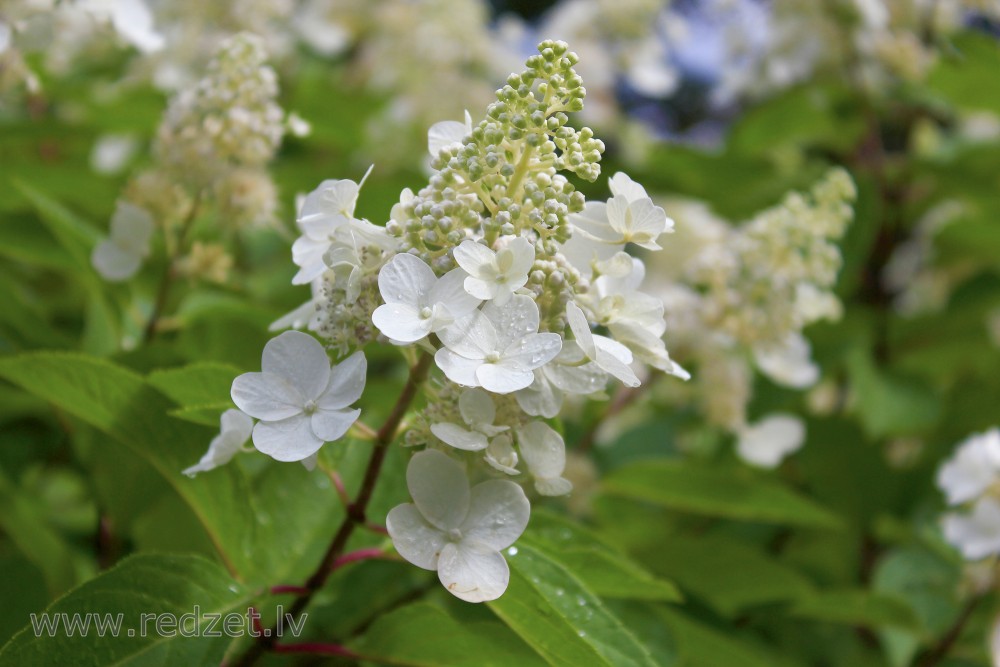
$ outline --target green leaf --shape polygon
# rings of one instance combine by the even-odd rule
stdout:
[[[867,627],[894,627],[916,631],[920,630],[920,622],[913,610],[905,601],[897,596],[862,590],[847,590],[821,592],[802,599],[789,612],[794,616],[828,622]]]
[[[892,376],[877,369],[867,352],[857,347],[848,355],[847,366],[854,389],[858,397],[855,407],[860,422],[870,437],[878,439],[885,437],[918,433],[934,425],[941,415],[941,406],[936,396],[915,381]]]
[[[676,581],[683,590],[702,600],[722,615],[731,617],[748,608],[768,603],[801,600],[813,594],[812,584],[797,571],[777,561],[771,556],[745,542],[721,536],[696,537],[684,535],[675,535],[668,539],[658,540],[638,550],[636,555],[653,570]]]
[[[180,621],[183,614],[189,615],[185,627],[189,630],[197,624],[204,629],[212,614],[237,613],[243,617],[245,629],[249,595],[216,564],[196,556],[143,554],[132,557],[67,594],[45,609],[49,619],[72,617],[77,614],[82,620],[95,618],[87,614],[97,614],[112,621],[121,618],[120,628],[115,637],[109,628],[101,638],[94,626],[83,636],[78,632],[73,635],[61,628],[50,637],[45,631],[37,638],[30,624],[0,650],[0,666],[73,664],[80,666],[181,664],[186,665],[218,665],[231,638],[225,637],[185,637],[156,632],[156,621],[149,621],[149,614],[170,614]]]
[[[179,471],[199,460],[212,436],[212,431],[167,416],[168,402],[134,373],[108,362],[79,354],[49,352],[22,355],[0,360],[0,375],[100,430],[130,448],[152,465],[185,501],[233,572],[245,573],[260,571],[262,558],[253,548],[258,521],[247,501],[249,490],[245,479],[237,466],[230,465],[211,472],[211,483],[201,479],[190,480],[181,475]]]
[[[77,582],[69,548],[66,542],[46,521],[41,507],[17,488],[0,471],[0,527],[26,557],[43,572],[50,595],[57,595],[67,590]]]
[[[211,406],[221,406],[222,410],[232,406],[230,392],[233,380],[242,372],[237,367],[227,364],[200,362],[179,368],[154,371],[148,375],[147,381],[161,392],[185,408],[207,408]],[[216,414],[214,423],[218,422],[219,409]]]
[[[530,544],[566,568],[590,590],[603,598],[645,600],[679,601],[682,597],[676,587],[671,583],[655,576],[621,552],[578,523],[550,512],[536,509],[532,514],[530,526],[519,542]]]
[[[612,472],[603,482],[602,488],[605,493],[648,502],[674,510],[696,514],[740,520],[823,528],[838,528],[841,520],[823,508],[774,481],[752,477],[748,471],[712,469],[685,462],[656,460],[628,465]]]
[[[775,667],[786,664],[775,656],[753,645],[734,638],[732,631],[716,629],[691,619],[676,610],[663,608],[658,613],[669,628],[676,641],[680,658],[678,665],[683,667]]]
[[[652,667],[655,663],[649,653],[619,620],[609,612],[599,599],[561,565],[531,546],[520,545],[507,551],[511,569],[510,586],[502,597],[488,604],[492,611],[552,666],[577,667],[581,665],[621,667],[644,665]]]
[[[967,33],[957,37],[952,44],[952,48],[945,52],[945,57],[938,59],[937,64],[928,77],[928,87],[959,107],[1000,111],[1000,92],[996,85],[996,74],[1000,69],[1000,50],[995,39],[990,36],[979,34]]]
[[[17,187],[38,211],[40,220],[72,258],[77,267],[74,274],[81,282],[86,294],[85,324],[81,344],[83,350],[101,356],[109,355],[118,348],[118,338],[119,323],[115,312],[107,298],[104,285],[92,268],[90,262],[90,252],[100,237],[99,232],[67,209],[26,184],[16,183]]]
[[[372,626],[351,648],[368,659],[399,665],[419,667],[470,667],[543,666],[547,664],[503,624],[491,621],[472,621],[456,619],[440,608],[426,603],[415,603],[379,617]]]

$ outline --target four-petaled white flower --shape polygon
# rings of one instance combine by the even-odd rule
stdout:
[[[557,355],[561,347],[561,337],[555,333],[538,333],[539,313],[537,305],[528,296],[516,295],[502,307],[491,301],[479,310],[443,329],[438,335],[445,347],[438,350],[434,361],[451,381],[470,387],[481,387],[495,393],[504,394],[528,387],[534,380],[533,371],[547,363]]]
[[[294,243],[292,249],[294,263],[301,269],[292,280],[293,284],[306,284],[323,274],[328,267],[324,258],[330,249],[336,245],[350,241],[345,237],[351,225],[360,190],[374,167],[370,167],[359,183],[346,179],[324,181],[303,200],[297,222],[303,234]]]
[[[532,422],[517,430],[518,442],[520,452],[534,480],[535,489],[541,494],[548,496],[558,496],[568,494],[573,488],[570,481],[562,477],[566,463],[565,443],[561,435],[542,421]]]
[[[989,431],[971,436],[959,446],[955,453],[939,470],[937,476],[937,485],[945,494],[950,505],[956,505],[975,499],[1000,479],[1000,429],[994,428]]]
[[[500,306],[508,302],[515,291],[525,285],[535,257],[534,247],[523,237],[517,237],[508,242],[506,246],[495,252],[483,245],[470,240],[463,241],[453,252],[455,260],[469,275],[464,284],[466,291],[474,297],[484,300],[493,300]]]
[[[467,602],[482,602],[497,599],[506,590],[509,580],[509,567],[499,550],[509,547],[522,533],[528,523],[530,504],[519,484],[505,480],[492,480],[483,482],[470,489],[468,479],[460,464],[438,450],[426,450],[413,455],[407,469],[407,483],[413,502],[394,507],[387,515],[386,526],[397,552],[408,561],[424,569],[436,570],[440,581],[450,593]]]
[[[568,323],[578,345],[586,357],[595,363],[599,368],[615,377],[629,387],[638,387],[641,383],[629,365],[633,359],[633,355],[629,349],[620,343],[609,338],[593,334],[588,321],[582,310],[574,302],[568,302],[566,311]]]
[[[365,386],[367,363],[362,352],[358,351],[333,368],[322,345],[313,337],[297,331],[287,331],[265,344],[262,359],[262,372],[245,373],[234,380],[231,395],[236,405],[247,414],[259,420],[253,431],[253,443],[258,450],[280,461],[301,461],[316,453],[324,443],[336,440],[343,436],[359,416],[361,410],[348,408],[361,396]]]
[[[150,253],[150,244],[155,228],[152,216],[144,209],[125,201],[119,200],[110,224],[110,236],[96,245],[92,253],[91,264],[104,279],[115,282],[127,280],[138,271],[143,261]]]
[[[1000,502],[989,496],[984,496],[977,501],[969,514],[951,512],[944,516],[942,522],[943,533],[947,541],[958,548],[967,560],[979,560],[988,556],[1000,553]]]
[[[250,439],[254,424],[253,419],[248,415],[237,409],[229,409],[222,413],[220,420],[220,433],[211,442],[207,451],[202,457],[197,464],[184,470],[183,474],[193,477],[200,472],[205,472],[228,463],[241,449],[246,442]]]
[[[593,241],[612,246],[621,246],[627,243],[633,243],[649,250],[662,250],[657,241],[660,235],[673,231],[673,222],[660,207],[655,205],[643,188],[619,171],[609,182],[613,197],[605,202],[586,202],[583,212],[569,217],[576,233]]]
[[[438,438],[447,444],[466,451],[479,451],[487,448],[489,444],[488,439],[509,429],[509,426],[497,426],[493,424],[496,414],[495,405],[487,393],[479,389],[471,388],[463,391],[458,400],[461,417],[470,428],[466,429],[456,424],[444,422],[431,425],[430,430]]]
[[[781,413],[769,415],[755,424],[744,427],[738,434],[737,452],[741,459],[752,465],[767,468],[774,468],[788,455],[801,448],[805,437],[805,427],[802,421],[795,416]]]
[[[440,278],[436,277],[432,269],[421,259],[413,255],[404,253],[397,255],[381,268],[378,277],[379,290],[385,303],[377,308],[372,315],[373,324],[388,338],[403,343],[415,342],[469,314],[479,305],[481,300],[467,293],[463,286],[467,273],[460,268],[452,270]]]

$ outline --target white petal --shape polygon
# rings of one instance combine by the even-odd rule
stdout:
[[[495,347],[488,351],[505,349],[528,334],[532,334],[538,331],[539,323],[539,308],[532,298],[524,295],[515,295],[504,304],[495,302],[487,303],[482,310],[483,315],[492,325],[497,334]]]
[[[488,446],[488,441],[484,434],[474,431],[469,431],[455,424],[449,423],[437,423],[430,426],[431,432],[438,438],[450,446],[466,451],[480,451],[484,449]]]
[[[319,407],[327,410],[344,408],[356,402],[362,396],[366,383],[367,361],[363,352],[357,351],[331,369],[329,381],[323,392],[316,401]]]
[[[496,254],[487,247],[472,240],[465,240],[452,251],[457,264],[471,276],[489,281],[496,280]]]
[[[509,582],[509,567],[501,554],[484,546],[464,543],[457,545],[448,543],[441,552],[438,562],[438,578],[448,591],[462,600],[475,603],[489,601],[499,598],[505,591]]]
[[[652,250],[660,250],[661,248],[656,242],[659,236],[672,226],[663,209],[657,206],[647,197],[633,202],[629,205],[631,218],[631,240],[642,247]]]
[[[446,535],[426,522],[415,505],[407,503],[392,508],[386,518],[386,527],[397,552],[410,563],[427,570],[437,570],[438,558],[447,541]]]
[[[509,300],[510,290],[506,289],[494,280],[485,280],[477,277],[469,276],[463,280],[463,288],[470,296],[480,301],[485,300],[496,300],[504,303]]]
[[[504,274],[511,278],[515,277],[524,278],[526,283],[527,275],[532,267],[535,259],[535,253],[534,246],[526,239],[520,236],[515,238],[507,244],[506,249],[509,253],[510,266],[505,270],[501,267]],[[520,284],[512,285],[512,289],[516,289],[523,286],[524,282],[520,282]]]
[[[253,419],[248,415],[237,409],[229,409],[224,411],[220,418],[220,433],[242,445],[250,438],[254,424]]]
[[[993,429],[985,433],[972,436],[961,444],[950,459],[944,463],[938,471],[936,481],[939,488],[946,493],[948,504],[954,505],[966,502],[980,495],[993,484],[1000,472],[1000,430]]]
[[[571,301],[566,306],[567,321],[577,343],[588,359],[595,360],[597,355],[597,350],[592,331],[584,313],[576,304]]]
[[[297,389],[284,378],[275,374],[254,372],[243,374],[234,379],[231,391],[232,401],[244,412],[254,418],[271,421],[282,420],[301,413],[306,400]]]
[[[792,388],[801,389],[811,386],[819,379],[820,369],[811,359],[811,348],[807,339],[799,334],[792,334],[780,344],[765,348],[754,348],[754,356],[760,370],[776,383]]]
[[[423,339],[431,332],[434,322],[433,318],[421,318],[418,309],[412,305],[400,303],[387,304],[380,305],[372,314],[372,322],[386,338],[403,343],[411,343]]]
[[[149,255],[149,246],[155,229],[155,225],[151,214],[147,211],[126,201],[119,200],[116,205],[116,209],[111,221],[110,230],[110,236],[113,242],[121,248],[142,257]]]
[[[609,181],[609,187],[613,195],[622,195],[630,202],[649,197],[642,186],[634,181],[626,174],[622,172],[617,172]]]
[[[509,475],[516,475],[520,473],[516,468],[518,460],[517,454],[512,445],[511,437],[504,435],[495,438],[491,441],[485,452],[484,458],[489,465],[495,469]]]
[[[534,374],[529,370],[521,370],[502,364],[482,364],[476,370],[476,379],[481,386],[489,391],[500,394],[506,394],[523,389],[531,385],[534,380]]]
[[[627,239],[629,232],[629,202],[623,195],[617,195],[607,201],[607,212],[609,224],[616,234],[614,241],[618,242],[622,242]]]
[[[387,264],[380,269],[378,276],[378,286],[385,303],[401,303],[419,307],[437,280],[433,271],[422,259],[407,253],[396,254]]]
[[[562,339],[558,334],[546,332],[529,334],[514,342],[502,352],[500,364],[518,371],[531,371],[544,365],[556,357],[562,347]]]
[[[474,541],[496,550],[504,549],[517,540],[526,528],[530,514],[530,504],[520,485],[508,480],[490,480],[481,483],[472,488],[469,512],[460,529],[464,540]]]
[[[337,214],[348,218],[353,217],[354,211],[360,190],[360,185],[348,179],[324,181],[311,193],[305,199],[299,213],[300,222],[315,216]]]
[[[607,374],[594,363],[590,363],[580,366],[570,366],[557,363],[547,365],[543,370],[549,382],[562,391],[569,393],[581,395],[588,395],[603,389],[608,380]]]
[[[120,36],[144,53],[156,52],[165,46],[165,38],[155,31],[152,13],[142,0],[119,0],[115,3],[112,15],[112,23]]]
[[[468,512],[470,497],[469,484],[465,472],[459,463],[440,451],[428,449],[414,455],[409,462],[406,475],[408,488],[416,506],[427,521],[438,528],[446,531],[460,526]]]
[[[299,461],[316,453],[324,444],[323,440],[314,434],[310,424],[310,419],[304,415],[300,414],[280,421],[260,421],[255,427],[253,433],[253,444],[260,451],[279,461],[288,462]]]
[[[469,359],[483,359],[489,352],[498,351],[500,347],[497,329],[481,310],[473,313],[456,321],[451,325],[438,332],[438,336],[442,343],[450,350]]]
[[[554,418],[562,408],[563,400],[562,391],[555,387],[542,375],[543,371],[537,369],[534,373],[534,382],[526,388],[514,393],[519,407],[531,416],[541,416],[547,418]]]
[[[441,303],[446,307],[453,318],[458,319],[468,315],[477,308],[481,300],[469,294],[464,286],[465,280],[468,276],[462,268],[456,268],[439,278],[431,289],[427,300],[429,305]]]
[[[969,560],[978,560],[1000,552],[1000,503],[986,495],[974,505],[971,514],[948,513],[943,520],[943,531],[946,539],[961,550],[964,557]]]
[[[318,461],[318,452],[312,455],[305,458],[300,461],[300,463],[307,471],[312,472],[316,468]]]
[[[554,478],[562,475],[565,467],[565,445],[561,436],[544,422],[536,421],[528,424],[517,431],[520,452],[533,476],[541,478]]]
[[[442,121],[432,125],[428,132],[428,149],[431,155],[436,157],[442,148],[455,146],[461,146],[463,140],[469,131],[465,123],[458,121]]]
[[[467,424],[473,426],[480,424],[492,424],[496,415],[496,407],[487,392],[477,389],[466,389],[460,396],[458,401],[460,413]]]
[[[457,384],[470,387],[478,387],[480,383],[476,376],[476,371],[483,363],[482,359],[469,359],[459,355],[446,348],[442,348],[435,353],[435,363],[444,373],[448,379]]]
[[[114,282],[123,281],[129,279],[139,270],[142,260],[139,255],[122,248],[110,240],[104,240],[96,245],[91,256],[91,264],[104,279]]]
[[[571,492],[573,487],[570,481],[561,477],[554,477],[552,478],[536,478],[534,485],[539,494],[552,497],[561,496],[565,495]]]
[[[593,336],[597,347],[596,363],[599,367],[619,380],[628,387],[638,387],[641,383],[639,379],[629,365],[632,359],[632,353],[623,345],[611,339],[601,336]]]
[[[359,409],[346,410],[342,409],[334,410],[319,409],[311,415],[310,420],[311,427],[316,436],[326,442],[331,442],[340,439],[351,427],[361,414]]]
[[[739,434],[737,452],[742,459],[751,464],[767,468],[774,468],[789,454],[799,449],[803,445],[805,434],[805,427],[802,421],[795,416],[784,414],[774,414],[766,417],[755,424],[747,427]]]
[[[272,339],[265,345],[262,357],[262,371],[282,377],[308,400],[316,399],[324,391],[330,379],[330,361],[322,344],[310,335],[297,331],[287,331]]]

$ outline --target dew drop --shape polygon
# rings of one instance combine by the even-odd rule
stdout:
[[[582,630],[581,630],[577,633],[580,638],[586,637],[586,632]]]
[[[507,554],[512,557],[517,555],[518,551],[517,547],[513,546],[507,550]]]

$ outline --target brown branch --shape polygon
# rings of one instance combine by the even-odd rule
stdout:
[[[420,386],[426,378],[432,359],[430,355],[424,353],[410,370],[408,379],[391,412],[377,433],[361,487],[355,500],[348,506],[346,515],[318,566],[302,588],[302,593],[297,596],[286,615],[296,620],[310,603],[314,595],[325,584],[356,528],[365,526],[367,506],[371,498],[389,446],[394,439],[396,433]],[[275,628],[271,628],[270,632],[262,632],[255,642],[242,657],[232,664],[236,667],[247,667],[254,664],[265,653],[275,649],[278,636]]]
[[[981,599],[978,595],[968,601],[955,621],[945,634],[941,638],[936,645],[930,648],[919,657],[914,663],[915,667],[932,667],[939,664],[947,655],[958,639]]]

